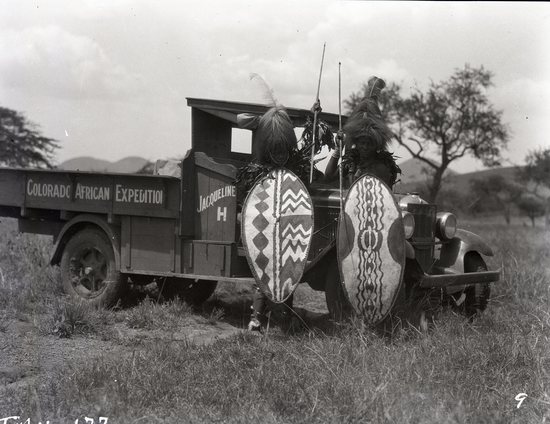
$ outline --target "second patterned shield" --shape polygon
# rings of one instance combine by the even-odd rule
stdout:
[[[381,322],[391,310],[401,286],[405,262],[405,238],[401,212],[390,189],[379,179],[370,175],[364,175],[353,183],[346,196],[343,212],[340,216],[338,228],[337,249],[340,272],[343,285],[353,309],[368,322],[375,325]]]
[[[242,212],[242,239],[250,267],[261,291],[271,300],[277,303],[283,302],[291,295],[303,276],[312,236],[313,226],[313,204],[308,192],[301,180],[288,170],[280,168],[275,170],[255,185],[246,198]]]

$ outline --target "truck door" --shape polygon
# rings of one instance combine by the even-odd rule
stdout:
[[[233,165],[217,163],[202,152],[196,152],[191,154],[194,160],[192,172],[189,168],[188,157],[184,161],[182,180],[182,230],[180,234],[184,237],[182,251],[182,267],[184,273],[192,273],[200,275],[211,275],[230,276],[232,259],[236,254],[236,216],[237,210],[236,189],[233,183],[236,173],[236,169]]]

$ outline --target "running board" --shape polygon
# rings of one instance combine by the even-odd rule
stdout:
[[[432,275],[424,274],[420,279],[419,286],[425,288],[443,288],[451,286],[467,285],[487,283],[500,281],[500,270],[496,271],[491,271],[477,272],[458,274],[452,274]]]

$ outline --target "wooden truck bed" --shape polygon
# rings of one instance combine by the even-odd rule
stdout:
[[[30,209],[54,211],[95,213],[111,215],[122,215],[167,218],[175,218],[179,217],[180,199],[180,180],[174,177],[127,174],[80,172],[74,171],[26,170],[4,168],[0,170],[0,204],[3,209],[19,209],[19,217],[25,217]]]

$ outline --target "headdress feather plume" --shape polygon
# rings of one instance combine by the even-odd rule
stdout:
[[[381,92],[386,86],[386,85],[385,81],[380,78],[374,76],[369,79],[367,87],[368,87],[368,93],[367,97],[370,98],[378,99],[379,96]]]
[[[265,80],[262,76],[256,73],[250,73],[250,80],[256,80],[259,84],[263,92],[263,96],[266,101],[272,106],[279,106],[279,103],[277,99],[274,94],[274,91]]]

